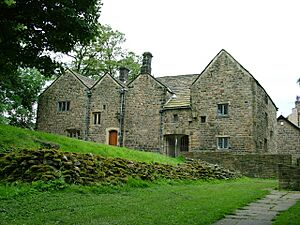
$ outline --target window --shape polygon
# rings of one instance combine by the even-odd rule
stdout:
[[[93,115],[93,123],[96,124],[100,124],[101,120],[101,113],[99,112],[94,112]]]
[[[264,139],[264,151],[267,152],[268,150],[268,140],[266,139]]]
[[[268,96],[269,95],[265,94],[265,103],[268,104]]]
[[[206,121],[206,116],[202,116],[200,117],[201,123],[205,123]]]
[[[185,152],[189,151],[188,150],[189,144],[189,137],[187,135],[183,136],[180,140],[180,151]]]
[[[104,103],[103,108],[103,110],[106,110],[106,105]]]
[[[267,127],[268,125],[268,115],[269,114],[265,113],[265,123]]]
[[[67,135],[68,137],[80,139],[80,130],[74,129],[67,129]]]
[[[178,114],[174,114],[173,117],[173,122],[178,122],[179,119]]]
[[[57,108],[59,112],[69,111],[70,109],[70,101],[59,101],[58,104],[58,108]]]
[[[218,104],[218,115],[221,116],[227,116],[228,114],[228,103],[224,104]]]
[[[229,147],[229,137],[218,137],[218,149],[228,149]]]

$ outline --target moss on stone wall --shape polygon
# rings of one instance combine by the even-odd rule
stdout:
[[[129,177],[151,181],[158,179],[228,179],[237,177],[237,174],[228,170],[222,168],[216,165],[209,164],[198,160],[191,160],[186,163],[175,166],[156,163],[150,164],[117,158],[105,158],[101,156],[92,154],[85,154],[65,152],[53,149],[31,150],[26,149],[21,151],[14,151],[0,155],[0,180],[8,182],[21,181],[26,182],[30,182],[38,180],[43,180],[47,181],[62,178],[68,183],[81,184],[104,183],[118,184],[119,183],[126,183]]]

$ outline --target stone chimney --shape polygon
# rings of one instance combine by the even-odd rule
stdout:
[[[143,53],[143,59],[141,69],[141,74],[150,74],[151,76],[151,61],[153,56],[150,52],[147,52]]]
[[[296,96],[295,109],[295,110],[297,114],[297,125],[300,126],[300,96]]]
[[[125,67],[120,67],[119,70],[119,80],[124,83],[128,80],[129,69]]]

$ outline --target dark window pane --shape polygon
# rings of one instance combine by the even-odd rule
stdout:
[[[97,114],[94,114],[94,124],[98,123],[97,122]]]

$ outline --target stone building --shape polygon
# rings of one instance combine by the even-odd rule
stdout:
[[[276,106],[264,89],[254,77],[225,50],[221,50],[212,60],[200,74],[195,74],[174,76],[154,77],[151,73],[151,53],[144,53],[143,63],[140,75],[132,81],[127,81],[128,72],[125,68],[121,68],[119,80],[108,74],[101,77],[97,82],[70,71],[61,76],[40,95],[38,107],[37,129],[40,130],[103,143],[162,153],[172,156],[177,156],[182,152],[195,151],[227,151],[235,153],[276,153],[276,139],[277,133]]]
[[[296,99],[295,103],[295,107],[292,109],[292,113],[286,118],[297,126],[299,127],[300,125],[300,96],[297,96]]]
[[[278,151],[282,154],[288,154],[292,155],[292,159],[294,163],[296,162],[297,158],[300,158],[300,128],[292,122],[290,121],[286,118],[281,115],[281,116],[278,117],[277,122],[278,123],[277,128],[278,135],[277,136],[277,145]]]

